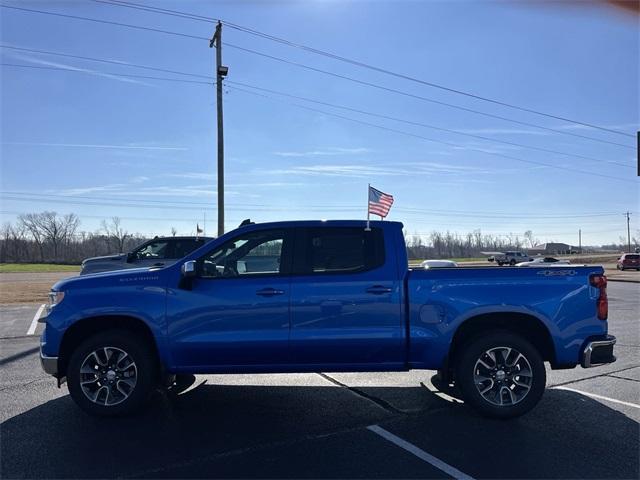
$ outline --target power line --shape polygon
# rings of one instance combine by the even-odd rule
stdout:
[[[635,182],[631,180],[577,169],[523,159],[494,152],[434,139],[366,122],[324,111],[293,103],[288,103],[294,106],[365,125],[433,142],[464,149],[532,164],[595,176],[623,181]],[[480,138],[496,143],[503,143],[570,156],[574,156],[600,162],[596,159],[579,155],[509,142],[503,142],[462,132],[405,120],[327,103],[290,95],[279,92],[270,91],[275,93],[335,107],[375,116],[418,125],[439,130]],[[78,70],[56,67],[47,67],[10,64],[1,64],[7,66],[41,68],[74,72],[78,72]],[[171,81],[186,81],[184,80],[145,76],[112,74],[118,76],[129,76]],[[236,90],[274,100],[282,101],[265,95],[233,86]],[[270,90],[248,85],[246,86],[266,91]],[[628,166],[617,162],[606,161],[617,165]],[[189,83],[201,83],[210,84],[207,82],[196,82],[185,80]],[[107,73],[105,72],[92,72],[96,73]],[[231,82],[237,84],[242,84],[238,82]],[[79,72],[89,74],[90,72]]]
[[[237,85],[300,100],[366,115],[375,117],[427,128],[488,141],[492,143],[508,145],[550,153],[579,158],[600,163],[609,163],[629,168],[635,168],[634,165],[599,159],[582,155],[555,150],[519,143],[506,141],[469,133],[466,132],[413,121],[345,106],[331,103],[278,91],[239,82],[227,80],[225,83],[231,85]]]
[[[615,134],[631,137],[636,136],[624,132],[552,114],[547,113],[464,91],[421,79],[356,60],[304,45],[300,44],[247,27],[230,22],[222,21],[225,25],[242,32],[302,50],[356,66],[434,88],[505,107],[583,126]],[[183,12],[145,6],[133,2],[94,0],[99,3],[131,8],[196,20],[202,20],[210,22],[216,22],[221,20]]]
[[[215,211],[210,204],[202,204],[202,207],[188,206],[159,202],[155,205],[145,204],[133,199],[129,199],[126,201],[135,203],[123,203],[118,199],[106,199],[100,202],[97,198],[90,200],[76,199],[80,197],[62,196],[58,196],[64,198],[56,198],[55,202],[60,203],[95,206],[108,206],[132,208],[140,208],[163,209],[182,210],[201,211],[206,210]],[[228,210],[245,211],[264,211],[268,212],[273,211],[284,212],[291,211],[293,208],[289,206],[283,206],[279,207],[266,204],[260,205],[247,205],[235,204]],[[10,193],[2,192],[2,198],[7,200],[22,201],[46,201],[51,202],[50,195]],[[315,206],[303,206],[298,208],[302,210],[342,211],[347,211],[362,210],[364,206],[352,207],[339,207],[339,208]],[[151,202],[151,200],[141,200],[145,202]]]
[[[299,108],[334,117],[375,128],[395,133],[449,146],[478,152],[515,161],[568,171],[574,173],[578,173],[626,182],[636,183],[635,179],[623,178],[567,167],[530,160],[527,160],[509,155],[470,147],[441,140],[435,139],[412,133],[352,118],[299,104],[292,102],[284,102],[283,100],[259,93],[233,86],[233,89],[242,92],[285,103]]]
[[[226,83],[232,85],[237,85],[322,105],[370,116],[455,134],[483,140],[497,144],[502,144],[550,153],[579,158],[599,163],[608,163],[629,168],[636,168],[631,165],[614,161],[594,158],[583,155],[513,142],[506,141],[423,123],[358,109],[282,92],[240,82],[228,81]],[[170,78],[119,73],[96,70],[87,71],[80,69],[48,66],[1,63],[0,65],[9,67],[41,69],[59,71],[65,71],[93,75],[97,73],[116,76],[176,82],[209,85],[216,85],[215,81],[210,77],[202,75],[130,63],[108,60],[92,57],[84,57],[56,52],[0,45],[0,48],[6,48],[43,54],[67,57],[91,61],[108,63],[149,70],[166,72],[188,76],[212,79],[209,82]]]
[[[117,77],[134,78],[146,79],[194,84],[202,84],[210,86],[215,84],[215,82],[210,82],[182,79],[178,79],[163,77],[147,76],[143,75],[127,74],[92,70],[88,71],[71,68],[55,67],[50,66],[32,65],[5,63],[0,63],[0,66],[19,68],[41,69],[59,71],[65,71],[74,73],[78,73],[90,75],[100,74],[113,76]]]
[[[464,111],[521,125],[570,136],[618,146],[625,148],[635,149],[635,147],[594,137],[583,135],[508,118],[436,100],[380,85],[331,72],[299,63],[240,46],[226,43],[225,46],[301,68],[357,83],[412,98]],[[209,41],[209,38],[196,36],[182,33],[147,27],[86,17],[12,6],[0,5],[2,7],[32,13],[42,14],[111,25],[179,36],[195,39]]]
[[[63,57],[95,62],[111,64],[121,66],[130,67],[148,70],[174,74],[212,80],[211,76],[179,71],[157,67],[126,62],[93,57],[82,56],[66,53],[58,52],[6,45],[0,44],[0,48],[4,48],[14,50]]]
[[[182,37],[201,40],[210,40],[206,37],[202,37],[188,34],[149,27],[104,20],[81,16],[53,12],[27,8],[1,4],[0,7],[26,12],[48,15],[71,19],[87,21],[104,24],[125,27],[139,30],[148,31]]]
[[[149,221],[163,221],[178,222],[193,223],[202,219],[198,216],[191,219],[179,218],[155,217],[133,217],[116,215],[104,216],[96,215],[76,214],[82,218],[107,219],[111,219],[116,217],[122,220]],[[3,210],[0,214],[7,215],[20,215],[28,213],[28,212],[11,211]]]
[[[82,200],[116,202],[135,202],[134,206],[163,208],[165,206],[192,206],[194,210],[202,211],[202,208],[194,208],[198,206],[210,208],[212,204],[205,202],[177,201],[166,202],[162,200],[106,197],[96,196],[45,194],[29,192],[7,191],[0,191],[0,195],[5,198],[9,196],[25,196],[31,199],[45,200],[54,199],[74,200],[78,199]],[[423,213],[435,215],[480,217],[484,216],[489,218],[514,218],[519,219],[524,218],[522,214],[511,214],[507,212],[497,212],[466,210],[434,209],[425,209],[409,207],[394,207],[394,211],[400,211],[408,213]],[[547,219],[591,218],[612,216],[617,217],[620,212],[594,212],[592,213],[565,213],[524,215],[526,218]],[[296,208],[303,210],[313,210],[350,211],[363,209],[363,205],[301,205]],[[258,208],[262,207],[279,211],[283,209],[290,210],[294,207],[286,206],[274,206],[270,204],[234,203],[236,207]],[[122,203],[117,203],[112,206],[120,206]],[[151,203],[157,205],[147,205],[143,203]]]
[[[441,101],[418,95],[366,81],[361,80],[348,76],[339,74],[275,56],[226,42],[225,46],[235,49],[301,68],[374,88],[431,103],[440,105],[459,110],[520,125],[539,129],[555,133],[594,141],[602,143],[614,145],[630,149],[635,149],[635,147],[594,137],[578,134],[571,132],[513,119]]]

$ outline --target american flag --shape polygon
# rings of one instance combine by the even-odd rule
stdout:
[[[383,218],[387,216],[392,205],[394,201],[393,196],[380,191],[370,186],[369,187],[369,191],[368,212],[379,216]]]

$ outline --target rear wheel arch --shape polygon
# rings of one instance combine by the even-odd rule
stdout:
[[[129,332],[149,345],[154,353],[155,359],[158,365],[161,365],[157,343],[154,335],[150,327],[142,320],[138,318],[130,316],[97,316],[86,318],[73,323],[65,332],[60,345],[58,365],[60,378],[66,376],[66,372],[69,361],[76,347],[80,345],[83,341],[97,333],[104,332],[111,330],[124,330]]]
[[[545,361],[555,364],[555,347],[550,332],[540,319],[532,315],[519,312],[497,312],[474,316],[464,321],[457,329],[452,338],[450,349],[448,355],[448,365],[453,366],[464,345],[476,338],[483,332],[501,330],[521,336],[532,344],[538,351]]]

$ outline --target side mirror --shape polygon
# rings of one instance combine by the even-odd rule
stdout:
[[[196,261],[192,260],[184,263],[181,267],[181,273],[183,277],[187,278],[191,278],[196,276]]]
[[[135,258],[135,254],[132,252],[128,252],[126,255],[126,262],[128,263],[132,263]]]

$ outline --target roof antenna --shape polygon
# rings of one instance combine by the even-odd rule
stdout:
[[[248,225],[255,224],[255,222],[253,222],[249,219],[246,219],[242,221],[238,228]]]

